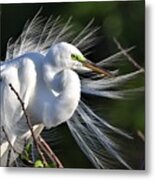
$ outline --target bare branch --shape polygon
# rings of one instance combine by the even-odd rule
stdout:
[[[127,57],[128,61],[132,63],[137,69],[145,71],[144,70],[144,68],[139,65],[126,51],[126,50],[123,49],[123,48],[116,38],[113,38],[113,39],[119,50],[121,50],[125,57]]]
[[[51,160],[57,164],[55,165],[59,168],[63,168],[63,166],[59,159],[58,158],[49,146],[41,136],[38,137],[39,141],[39,144],[41,147],[46,153]]]
[[[1,127],[3,132],[4,132],[6,139],[9,144],[11,148],[10,150],[9,148],[7,158],[7,162],[6,166],[9,167],[10,162],[11,150],[12,149],[14,153],[18,153],[16,154],[20,155],[20,152],[17,151],[12,144],[8,136],[7,132],[6,132],[4,127],[3,126]],[[16,162],[16,161],[15,160],[15,162]]]
[[[15,149],[10,140],[7,134],[7,132],[6,132],[4,127],[2,125],[2,131],[4,132],[6,139],[8,142],[11,148],[14,152],[15,154],[16,152],[19,156],[21,154]]]
[[[39,154],[45,164],[47,163],[43,154],[37,142],[37,139],[33,131],[32,125],[29,117],[26,111],[24,103],[20,97],[18,93],[14,88],[11,83],[10,85],[9,83],[9,85],[11,89],[15,94],[16,95],[18,100],[19,100],[20,103],[26,119],[27,121],[28,126],[31,132],[32,136],[33,139]]]
[[[23,102],[18,93],[14,88],[11,83],[10,85],[9,83],[9,85],[11,89],[15,94],[20,103],[26,119],[27,121],[27,123],[32,135],[32,137],[36,146],[38,152],[40,156],[41,157],[44,164],[45,165],[47,165],[47,162],[45,157],[42,151],[43,150],[53,163],[55,163],[58,168],[63,168],[63,165],[62,164],[54,153],[49,146],[44,140],[41,136],[40,136],[36,138],[35,133],[34,135],[33,129],[30,118],[29,117],[25,108],[24,102]],[[12,147],[14,148],[13,145]]]

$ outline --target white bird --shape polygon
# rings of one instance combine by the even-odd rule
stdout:
[[[107,122],[95,114],[81,99],[81,93],[89,94],[102,97],[115,98],[122,98],[124,92],[118,91],[110,91],[109,88],[114,88],[131,79],[143,71],[140,70],[124,75],[112,77],[115,72],[109,72],[101,68],[104,65],[113,63],[117,57],[121,56],[122,52],[117,53],[116,55],[108,59],[100,61],[96,65],[87,60],[86,56],[82,54],[78,47],[85,50],[90,47],[89,45],[93,38],[91,38],[97,29],[90,31],[91,21],[83,30],[80,34],[69,43],[63,42],[70,38],[66,35],[70,28],[70,20],[62,27],[58,27],[59,19],[53,20],[49,17],[42,29],[41,21],[37,14],[31,22],[25,26],[22,34],[16,42],[8,45],[6,61],[0,63],[0,100],[1,114],[0,112],[1,125],[5,130],[12,145],[18,149],[19,144],[16,144],[18,139],[24,139],[30,137],[30,132],[20,103],[13,91],[11,91],[9,84],[13,86],[18,93],[24,103],[25,108],[31,118],[32,124],[37,130],[38,134],[42,131],[44,127],[49,128],[55,127],[66,122],[72,134],[84,153],[90,160],[96,168],[108,168],[108,163],[104,154],[108,154],[112,159],[121,163],[126,167],[130,169],[130,165],[124,160],[119,151],[119,147],[108,135],[107,131],[120,134],[126,137],[130,137],[127,134],[112,126]],[[6,166],[6,155],[9,148],[9,144],[4,133],[1,131],[1,166]],[[101,75],[97,76],[90,72],[90,76],[85,78],[79,75],[93,71]]]

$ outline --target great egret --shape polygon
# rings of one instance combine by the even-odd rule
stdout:
[[[4,128],[12,145],[16,148],[20,145],[15,143],[17,140],[27,138],[30,134],[20,103],[14,93],[9,89],[10,82],[19,94],[25,104],[25,108],[29,114],[34,128],[40,133],[44,127],[48,128],[55,127],[64,122],[67,122],[68,126],[77,142],[85,154],[90,160],[96,168],[108,168],[108,162],[104,154],[109,154],[112,160],[118,161],[128,168],[132,168],[126,162],[120,154],[118,145],[109,137],[107,132],[110,131],[129,137],[127,134],[109,124],[104,120],[95,114],[81,99],[81,93],[85,93],[97,96],[112,98],[122,98],[124,92],[118,91],[113,91],[108,89],[116,87],[139,74],[142,70],[123,75],[112,77],[116,72],[109,72],[100,67],[114,62],[116,58],[123,54],[122,52],[116,53],[113,57],[100,61],[96,65],[87,60],[78,48],[86,50],[92,46],[94,40],[93,36],[97,29],[90,30],[91,22],[71,41],[69,41],[70,19],[62,28],[59,24],[59,17],[54,20],[50,17],[42,27],[42,20],[37,14],[30,23],[26,24],[21,35],[14,44],[8,43],[6,61],[1,62],[0,77],[1,99],[0,97],[1,117],[1,128]],[[1,165],[5,167],[6,163],[5,156],[9,148],[9,144],[3,132],[1,132]],[[77,73],[83,74],[90,73],[88,77],[81,76]],[[93,75],[92,71],[96,72],[99,75]]]

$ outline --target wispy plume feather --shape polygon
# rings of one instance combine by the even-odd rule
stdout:
[[[93,19],[81,30],[79,34],[75,34],[72,30],[72,26],[71,22],[72,18],[69,18],[67,22],[63,24],[63,19],[59,16],[55,18],[52,16],[47,19],[40,17],[40,9],[32,20],[27,22],[24,27],[22,32],[19,38],[13,43],[9,40],[7,45],[6,60],[11,60],[15,58],[28,52],[39,52],[37,53],[45,54],[52,45],[62,41],[70,42],[80,49],[82,52],[89,53],[89,49],[95,45],[96,37],[96,33],[99,28],[92,28],[93,23],[95,19]],[[131,138],[129,135],[117,128],[112,126],[108,122],[96,115],[93,111],[87,104],[82,101],[80,101],[79,105],[71,120],[67,121],[68,126],[72,134],[79,145],[85,154],[90,160],[96,168],[111,168],[114,164],[115,161],[117,161],[124,165],[126,168],[131,169],[130,165],[128,165],[121,154],[119,145],[111,139],[107,132],[115,133],[127,138]],[[82,93],[103,97],[115,99],[122,99],[131,92],[135,92],[137,90],[111,90],[111,88],[120,88],[122,84],[123,84],[134,78],[138,75],[144,71],[138,69],[137,71],[129,73],[122,75],[118,75],[112,78],[105,78],[101,76],[97,76],[92,74],[86,77],[85,76],[81,76],[81,89]],[[121,51],[105,59],[98,62],[97,65],[101,67],[112,66],[120,59],[124,59],[124,53]],[[135,47],[132,47],[123,51],[127,53]],[[117,75],[118,71],[117,70],[112,72]],[[82,72],[82,75],[86,75],[86,72]]]
[[[115,161],[117,160],[123,164],[125,166],[130,169],[132,168],[125,162],[121,156],[121,153],[118,151],[120,150],[118,144],[116,143],[109,137],[107,132],[110,131],[117,133],[128,138],[130,138],[131,137],[122,131],[112,126],[95,114],[85,103],[81,101],[78,108],[76,112],[72,118],[73,119],[67,122],[67,123],[73,135],[77,141],[79,145],[86,155],[91,161],[95,166],[97,168],[113,168],[109,166],[113,163],[110,161]],[[107,156],[112,157],[108,160]]]

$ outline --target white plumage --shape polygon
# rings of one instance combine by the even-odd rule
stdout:
[[[10,82],[19,94],[25,104],[25,108],[31,117],[32,123],[39,132],[38,134],[42,131],[43,127],[49,128],[57,126],[63,122],[67,122],[69,128],[80,147],[96,168],[109,168],[108,163],[106,158],[107,154],[114,160],[118,161],[128,168],[131,168],[122,157],[119,151],[119,145],[112,140],[108,135],[108,130],[130,138],[127,134],[112,126],[107,122],[95,114],[90,107],[81,100],[81,93],[91,94],[91,95],[110,98],[123,98],[124,94],[131,90],[121,91],[108,90],[112,88],[118,87],[125,82],[133,78],[142,72],[142,70],[123,75],[119,75],[115,77],[108,77],[104,78],[102,75],[98,75],[91,73],[89,77],[82,77],[80,75],[91,72],[88,68],[83,66],[83,61],[87,61],[84,56],[94,44],[95,39],[94,35],[98,28],[91,29],[92,20],[74,39],[73,36],[69,19],[65,25],[61,24],[61,20],[59,17],[55,19],[51,17],[43,24],[44,20],[37,15],[30,22],[26,24],[21,35],[15,43],[8,42],[6,60],[0,64],[0,84],[1,96],[0,101],[1,113],[1,124],[7,133],[12,145],[18,148],[16,144],[18,139],[27,138],[30,134],[20,103],[14,93],[9,89]],[[6,163],[5,156],[9,147],[5,134],[1,133],[1,165],[5,167]],[[113,56],[97,63],[100,67],[113,64],[123,53],[119,52]],[[80,52],[77,48],[81,49],[84,55]],[[114,70],[111,74],[118,74]],[[80,73],[79,76],[75,70]],[[72,58],[72,55],[77,56]],[[130,48],[125,51],[128,52]],[[70,44],[65,42],[70,42]]]

